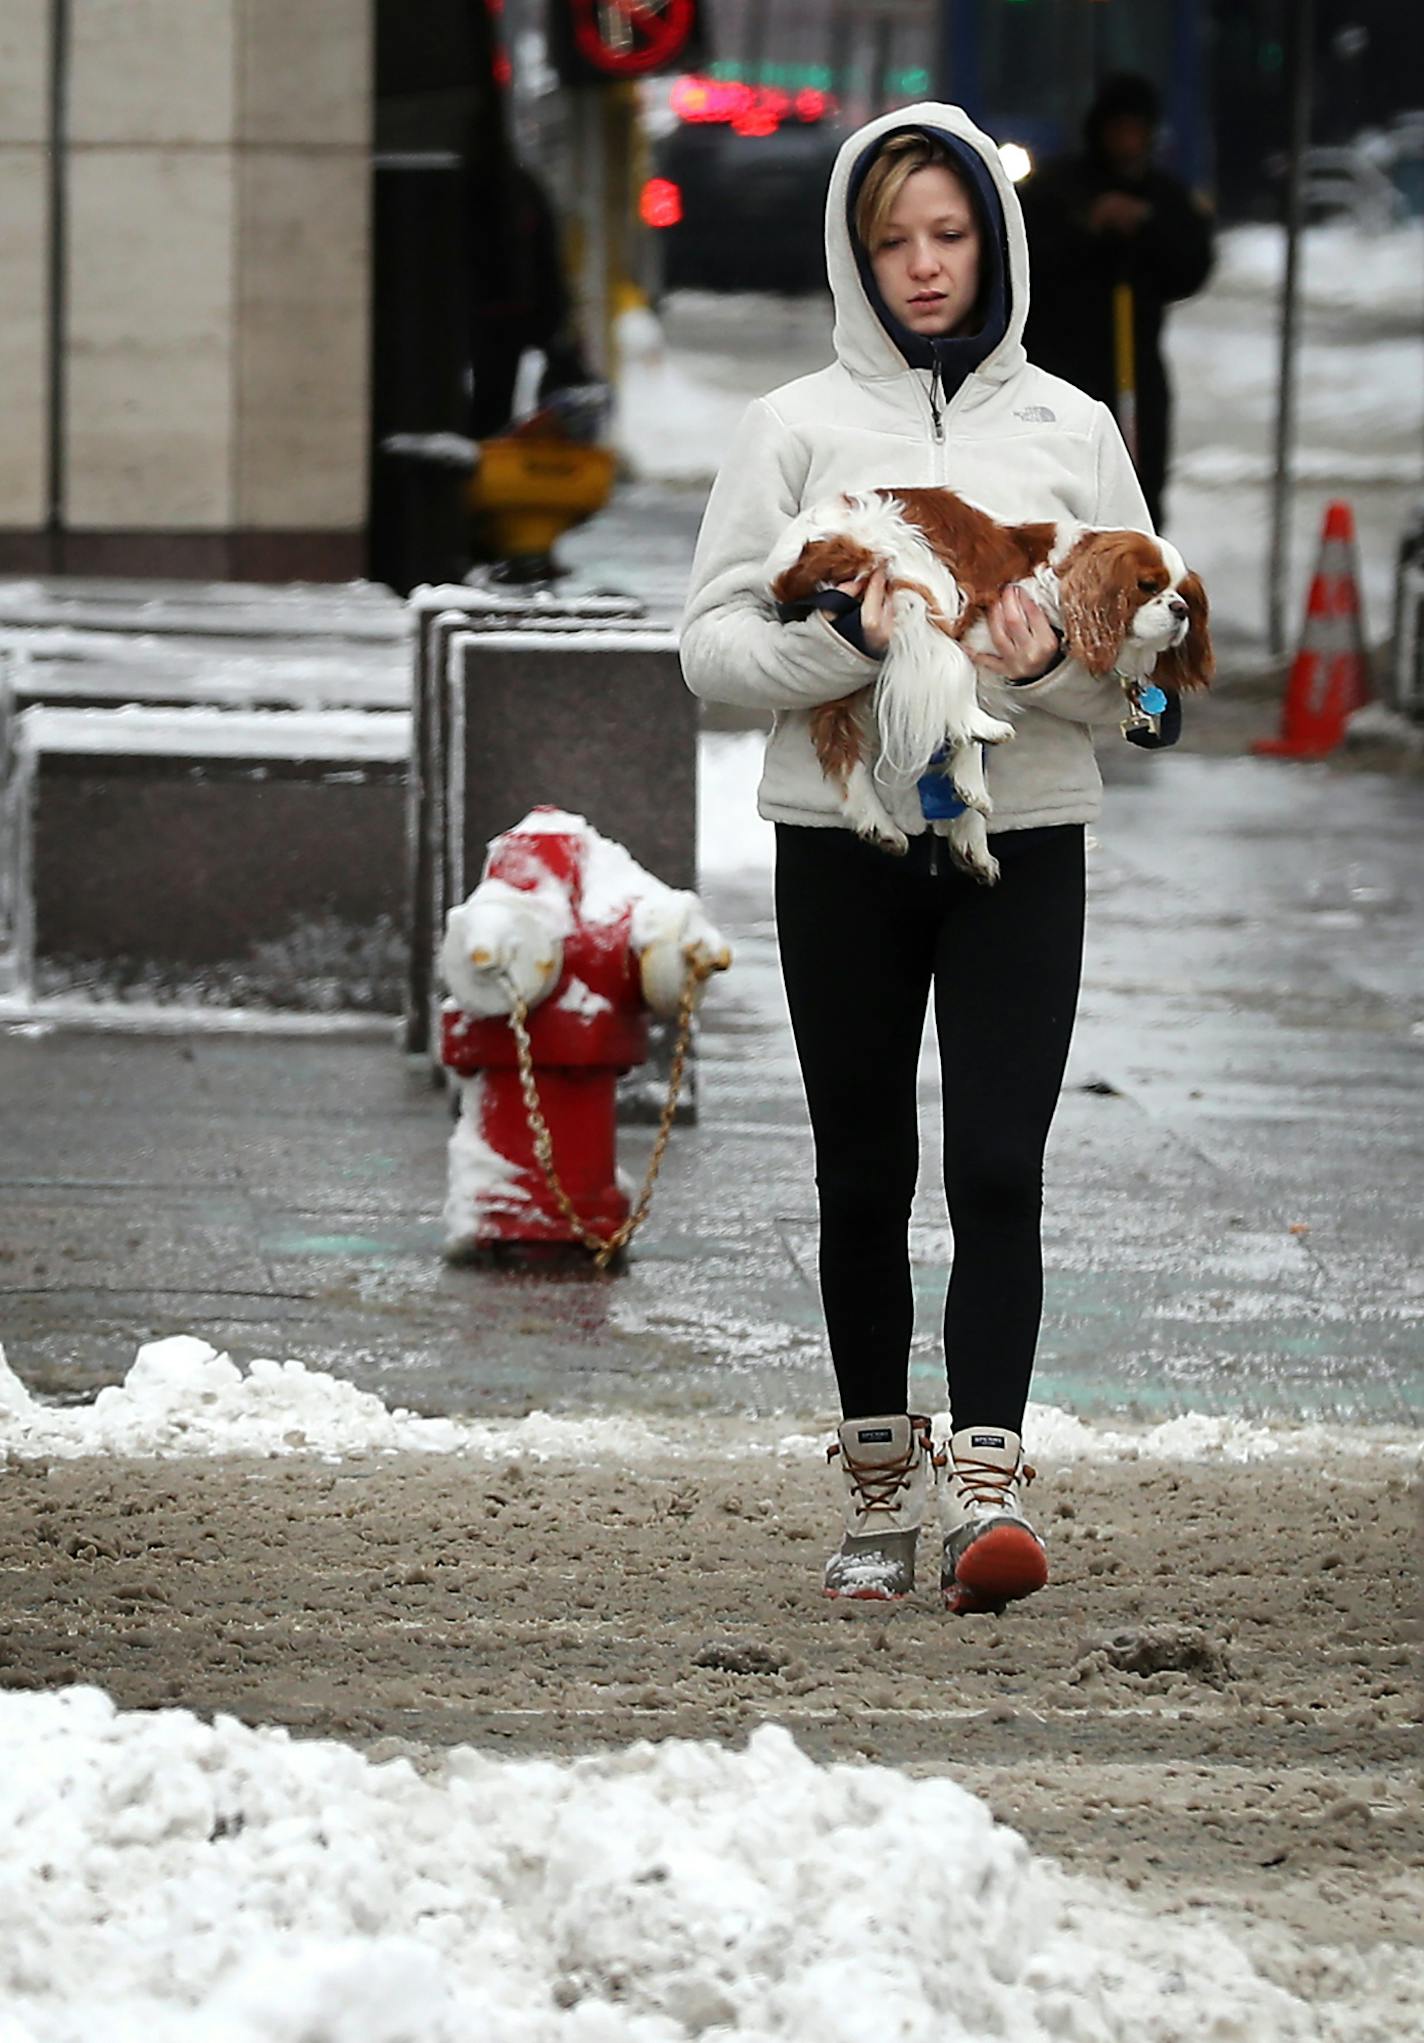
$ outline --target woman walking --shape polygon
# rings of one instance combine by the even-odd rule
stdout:
[[[776,825],[776,907],[782,967],[815,1143],[822,1300],[844,1419],[833,1452],[844,1488],[845,1532],[824,1573],[828,1595],[897,1598],[913,1588],[915,1546],[935,1478],[927,1418],[908,1411],[908,1362],[914,1319],[907,1231],[918,1166],[916,1068],[927,1003],[932,994],[943,1078],[945,1183],[955,1248],[943,1324],[952,1427],[941,1487],[943,1596],[952,1610],[996,1608],[1045,1584],[1047,1556],[1026,1512],[1022,1426],[1041,1319],[1041,1161],[1066,1062],[1082,965],[1085,825],[1097,814],[1101,789],[1088,726],[1121,718],[1121,686],[1063,658],[1056,634],[1032,599],[1007,590],[989,617],[997,656],[981,661],[1016,687],[1016,738],[987,757],[999,882],[990,888],[954,866],[927,825],[914,784],[885,796],[911,847],[900,859],[854,836],[811,748],[807,713],[864,687],[888,641],[883,576],[833,592],[809,618],[779,622],[763,580],[764,563],[788,520],[838,490],[946,485],[1005,521],[1065,519],[1151,531],[1145,503],[1114,421],[1104,406],[1027,363],[1021,339],[1028,301],[1026,240],[1018,201],[994,144],[957,107],[922,103],[876,119],[846,141],[832,174],[827,205],[827,262],[835,307],[835,364],[752,403],[723,464],[702,524],[681,646],[686,681],[698,696],[774,712],[758,807]]]

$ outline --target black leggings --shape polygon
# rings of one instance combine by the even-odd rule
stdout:
[[[946,1362],[955,1427],[986,1422],[1021,1430],[1042,1310],[1041,1212],[1043,1152],[1062,1082],[1080,984],[1084,905],[1084,832],[1079,824],[996,833],[1001,878],[992,889],[952,866],[941,842],[933,872],[928,832],[901,859],[864,843],[846,828],[777,825],[776,906],[782,967],[815,1142],[822,1300],[844,1417],[905,1411],[914,1314],[907,1229],[918,1170],[917,1067],[928,994],[933,984],[944,1096],[944,1167],[955,1253],[945,1309]]]

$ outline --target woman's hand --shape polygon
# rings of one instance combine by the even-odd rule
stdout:
[[[1038,679],[1057,661],[1061,650],[1058,635],[1035,599],[1012,584],[1004,589],[986,614],[986,622],[995,647],[995,654],[975,654],[975,665],[1014,681]]]
[[[860,620],[862,638],[868,652],[882,657],[888,649],[892,614],[885,566],[879,565],[867,576],[863,575],[837,586],[844,593],[861,598]]]

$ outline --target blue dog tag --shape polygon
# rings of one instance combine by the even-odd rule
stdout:
[[[1143,712],[1151,716],[1160,716],[1167,707],[1167,698],[1165,692],[1155,684],[1147,682],[1140,687],[1138,697],[1139,705]]]

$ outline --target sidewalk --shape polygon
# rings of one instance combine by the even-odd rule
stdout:
[[[122,1376],[140,1340],[190,1330],[245,1359],[294,1356],[425,1411],[636,1409],[825,1414],[831,1392],[818,1321],[810,1150],[776,969],[767,873],[752,812],[758,740],[744,733],[704,737],[704,891],[736,948],[736,966],[709,999],[701,1045],[702,1124],[677,1132],[629,1274],[603,1282],[447,1270],[438,1254],[448,1110],[384,1025],[354,1035],[125,1035],[12,1028],[0,1035],[0,1091],[7,1103],[0,1167],[0,1340],[33,1390],[76,1397]],[[1091,936],[1080,1026],[1048,1163],[1046,1320],[1035,1396],[1084,1414],[1212,1412],[1407,1424],[1421,1412],[1419,1059],[1424,1046],[1424,791],[1414,782],[1237,759],[1131,757],[1109,752],[1112,783],[1092,862]],[[949,1251],[937,1180],[935,1074],[922,1067],[927,1145],[913,1237],[922,1326],[915,1353],[916,1396],[942,1403],[935,1325]],[[624,1131],[624,1167],[640,1171],[647,1131]]]

